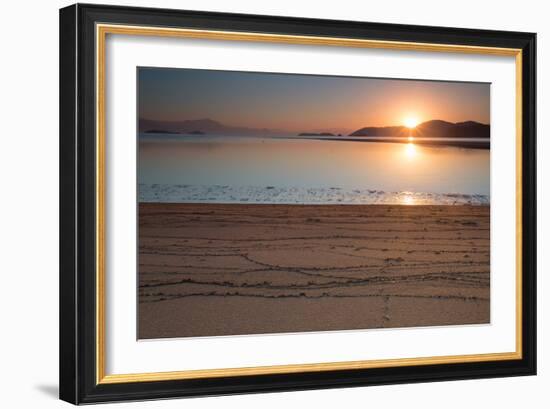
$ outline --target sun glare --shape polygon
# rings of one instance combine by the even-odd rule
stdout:
[[[405,146],[405,154],[408,159],[413,159],[416,155],[417,154],[416,147],[413,143],[407,143]]]
[[[412,129],[416,127],[419,123],[418,119],[414,117],[408,117],[404,120],[404,124],[407,128]]]
[[[413,205],[415,202],[413,197],[409,195],[405,195],[401,200],[402,204],[407,205]]]

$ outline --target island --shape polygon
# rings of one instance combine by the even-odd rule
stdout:
[[[147,130],[143,133],[152,134],[180,134],[180,132],[167,130],[159,129],[149,129],[151,130]]]
[[[302,132],[304,133],[299,133],[298,136],[335,136],[333,133],[325,132],[316,133],[308,132]]]

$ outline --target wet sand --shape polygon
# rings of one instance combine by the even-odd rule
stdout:
[[[139,300],[138,335],[140,339],[151,338],[227,335],[489,323],[489,206],[301,205],[183,204],[141,203],[139,207]]]

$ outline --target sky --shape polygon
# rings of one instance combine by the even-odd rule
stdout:
[[[405,125],[407,121],[420,122],[437,119],[453,122],[470,120],[490,124],[490,84],[434,81],[403,80],[310,75],[261,73],[189,69],[145,68],[141,66],[138,71],[138,113],[140,119],[175,121],[209,118],[230,126],[277,129],[304,132],[336,131],[349,132],[367,126]]]

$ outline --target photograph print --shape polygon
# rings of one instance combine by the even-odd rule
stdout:
[[[490,83],[480,83],[188,69],[139,67],[137,72],[138,204],[138,339],[215,336],[482,324],[490,324]]]

